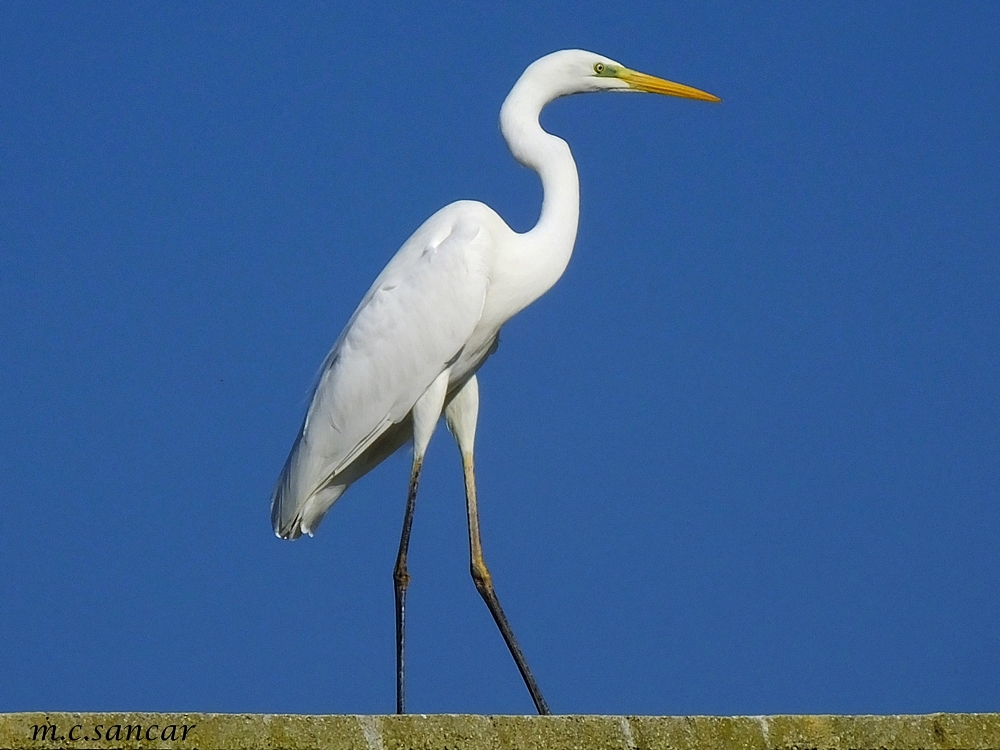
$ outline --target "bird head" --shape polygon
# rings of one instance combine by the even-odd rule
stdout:
[[[545,56],[531,64],[524,72],[522,80],[537,82],[538,87],[546,89],[550,98],[577,93],[604,91],[625,91],[653,93],[714,102],[721,101],[718,97],[690,86],[670,81],[630,69],[618,62],[597,54],[581,50],[562,50]]]

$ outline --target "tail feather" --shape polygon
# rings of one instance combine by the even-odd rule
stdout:
[[[279,538],[293,540],[305,534],[312,536],[322,519],[333,504],[351,483],[342,474],[317,489],[303,486],[303,479],[313,475],[309,472],[303,472],[298,463],[307,459],[303,452],[304,443],[301,433],[288,456],[271,498],[271,521],[273,530]]]
[[[323,518],[334,503],[352,483],[364,475],[405,444],[412,436],[412,421],[408,415],[401,422],[391,425],[365,450],[339,472],[331,476],[329,464],[322,456],[310,451],[309,439],[303,428],[295,442],[278,479],[271,501],[271,523],[275,534],[281,539],[295,539],[305,534],[312,536]]]
[[[289,454],[279,477],[271,498],[271,521],[273,530],[278,537],[284,539],[296,539],[303,534],[303,513],[309,497],[303,495],[303,489],[299,487],[301,475],[297,465],[300,460],[303,436],[301,431]]]

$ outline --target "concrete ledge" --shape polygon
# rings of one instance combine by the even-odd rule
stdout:
[[[490,750],[536,748],[546,749],[681,750],[902,750],[935,749],[1000,750],[1000,714],[943,714],[887,716],[827,716],[693,717],[408,715],[404,716],[177,714],[139,713],[51,713],[0,713],[0,750]]]

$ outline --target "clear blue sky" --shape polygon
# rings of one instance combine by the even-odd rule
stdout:
[[[282,543],[269,529],[269,494],[301,419],[317,367],[377,271],[426,216],[455,198],[481,198],[522,231],[538,217],[540,185],[509,156],[496,126],[500,102],[527,63],[556,48],[583,47],[722,96],[722,106],[657,97],[583,96],[556,102],[542,120],[572,145],[582,176],[582,217],[575,255],[559,285],[505,328],[500,350],[483,369],[478,459],[484,542],[498,592],[554,712],[686,714],[711,713],[997,711],[1000,707],[1000,11],[998,3],[771,3],[756,11],[730,2],[424,3],[0,4],[0,667],[0,711],[115,709],[379,713],[393,710],[393,568],[410,461],[403,451],[352,488],[311,539]],[[443,428],[431,443],[411,544],[410,708],[417,712],[531,713],[531,702],[469,576],[459,455]]]

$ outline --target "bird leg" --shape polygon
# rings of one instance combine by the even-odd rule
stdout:
[[[405,602],[406,592],[410,579],[406,564],[406,560],[412,525],[418,483],[422,462],[421,458],[415,457],[412,468],[405,513],[399,548],[394,570],[394,578],[396,629],[396,713],[404,714],[405,680]]]
[[[462,458],[465,478],[470,546],[471,573],[475,586],[487,605],[500,631],[517,666],[539,714],[546,715],[551,713],[532,674],[494,590],[491,575],[484,560],[480,536],[474,469],[473,455],[463,451]]]
[[[412,407],[413,433],[413,461],[403,525],[394,573],[396,628],[396,707],[399,714],[404,713],[405,695],[405,598],[410,578],[407,569],[406,560],[410,538],[418,484],[424,455],[443,408],[450,376],[450,369],[445,369],[435,379]]]
[[[539,714],[550,714],[548,707],[528,666],[494,590],[490,573],[484,560],[480,536],[474,468],[474,447],[479,401],[477,378],[473,375],[455,395],[445,409],[445,416],[449,427],[455,438],[461,453],[465,480],[470,544],[471,572],[475,586],[486,603],[512,655]]]

